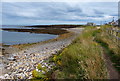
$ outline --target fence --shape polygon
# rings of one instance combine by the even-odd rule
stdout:
[[[113,40],[114,43],[119,47],[120,47],[120,29],[114,28],[108,28],[107,31],[110,36],[111,40]]]

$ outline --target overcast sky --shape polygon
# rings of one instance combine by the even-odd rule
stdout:
[[[118,3],[116,2],[2,2],[2,24],[6,25],[10,24],[11,25],[23,25],[40,24],[84,24],[88,22],[94,22],[98,24],[102,23],[100,22],[111,21],[114,16],[116,20],[117,19],[118,13]]]

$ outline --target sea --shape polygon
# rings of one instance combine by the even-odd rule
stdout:
[[[40,34],[36,33],[24,32],[10,31],[0,30],[0,40],[1,38],[0,43],[2,43],[6,45],[14,45],[19,44],[34,43],[44,41],[55,38],[59,35],[47,34],[38,33]],[[2,26],[2,28],[10,28],[25,29],[32,29],[34,28],[27,27],[13,26]]]

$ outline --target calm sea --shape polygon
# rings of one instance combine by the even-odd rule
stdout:
[[[25,32],[12,32],[1,30],[0,29],[0,33],[2,33],[2,35],[0,37],[1,38],[3,39],[0,41],[0,43],[3,43],[7,45],[21,44],[29,43],[33,43],[47,40],[52,39],[57,37],[57,35],[47,34],[40,34]],[[18,27],[2,27],[5,28],[20,28]],[[24,27],[19,27],[22,29],[23,28],[24,30]],[[29,27],[28,29],[30,29]]]

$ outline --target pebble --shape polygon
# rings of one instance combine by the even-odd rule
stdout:
[[[53,55],[51,54],[57,54],[59,50],[63,49],[65,47],[71,43],[71,42],[74,38],[72,36],[70,39],[69,37],[67,41],[66,39],[64,40],[65,39],[58,41],[60,40],[53,42],[49,42],[51,43],[40,45],[42,46],[37,46],[33,48],[30,48],[28,49],[15,54],[10,54],[12,55],[8,58],[9,62],[6,69],[12,69],[10,68],[14,69],[7,74],[2,75],[4,76],[0,76],[0,79],[5,79],[3,78],[8,79],[30,79],[32,78],[32,74],[31,70],[32,71],[35,69],[40,72],[40,70],[36,69],[37,64],[41,64],[43,68],[44,67],[47,67],[47,71],[48,71],[53,68],[51,67],[56,65],[52,64],[51,64],[44,62],[44,61],[51,56]],[[42,71],[43,74],[46,72]]]

